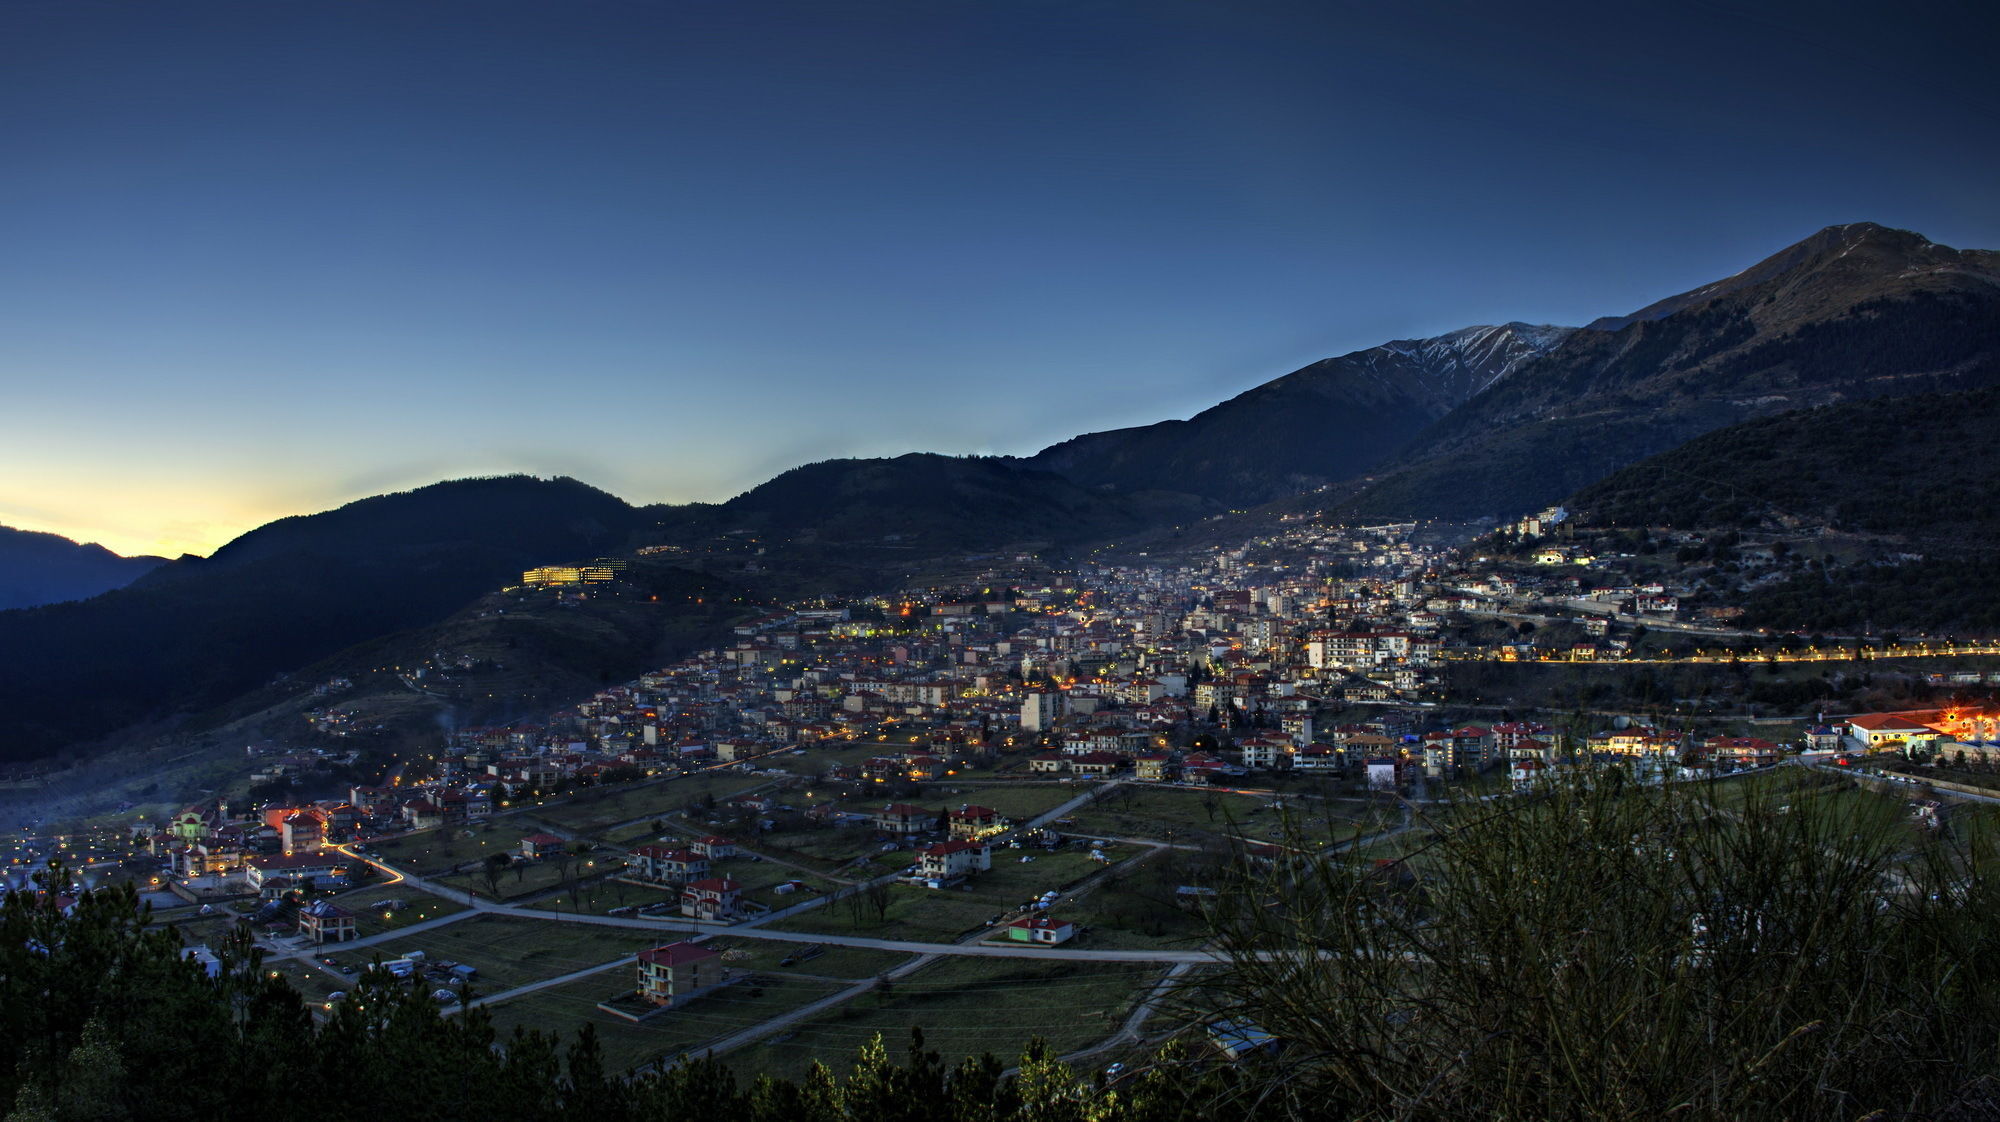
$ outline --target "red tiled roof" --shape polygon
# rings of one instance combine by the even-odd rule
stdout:
[[[639,952],[638,959],[643,963],[672,967],[718,957],[718,952],[690,942],[679,942]]]

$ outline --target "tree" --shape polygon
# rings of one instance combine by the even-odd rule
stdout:
[[[893,900],[892,885],[886,880],[878,878],[867,883],[861,893],[864,898],[869,912],[873,915],[875,924],[879,925],[886,920],[886,913]]]
[[[489,895],[497,900],[500,896],[499,887],[502,875],[512,861],[506,853],[494,853],[487,856],[481,864],[480,873]]]

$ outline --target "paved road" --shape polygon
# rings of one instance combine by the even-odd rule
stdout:
[[[1048,823],[1067,816],[1075,810],[1098,798],[1126,781],[1119,778],[1088,789],[1079,795],[1040,815],[1036,816],[1023,825],[1007,833],[1039,828]]]

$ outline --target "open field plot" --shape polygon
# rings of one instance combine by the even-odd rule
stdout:
[[[1042,850],[996,850],[991,869],[974,875],[958,887],[937,890],[898,883],[888,887],[888,906],[879,915],[866,897],[834,899],[818,908],[774,922],[771,926],[782,930],[858,934],[884,938],[947,941],[988,926],[995,917],[1013,914],[1025,903],[1049,890],[1062,890],[1108,866],[1090,859],[1087,849],[1073,848],[1053,853]],[[1113,863],[1132,853],[1131,847],[1106,853]]]
[[[691,802],[708,795],[720,800],[773,783],[774,777],[723,769],[695,773],[661,782],[606,788],[581,794],[557,805],[551,805],[536,811],[541,818],[578,833],[594,836],[612,826],[636,819],[664,818],[687,808]]]
[[[885,992],[868,993],[776,1037],[721,1057],[745,1084],[760,1072],[795,1079],[803,1075],[815,1059],[824,1060],[840,1078],[857,1051],[879,1032],[891,1053],[899,1059],[907,1048],[911,1027],[923,1029],[926,1048],[940,1051],[947,1066],[988,1051],[1011,1065],[1034,1036],[1046,1038],[1057,1053],[1084,1048],[1116,1032],[1133,1003],[1158,977],[1162,969],[1136,964],[1091,964],[1050,960],[952,958],[940,961],[890,985]]]
[[[615,908],[630,906],[641,907],[662,903],[679,904],[679,889],[632,884],[606,878],[579,885],[574,897],[567,891],[560,891],[527,905],[531,910],[574,913],[580,911],[586,914],[604,914]]]
[[[721,952],[731,968],[851,981],[874,977],[907,961],[910,956],[897,952],[855,947],[825,946],[809,957],[804,957],[809,944],[763,940],[745,936],[724,935],[709,939],[703,945]],[[794,960],[790,966],[779,965],[788,959]]]
[[[957,794],[950,793],[950,789],[935,794],[927,805],[940,799],[946,809],[954,809],[967,804],[989,807],[1017,824],[1057,806],[1081,793],[1076,786],[1051,783],[995,784],[956,787]]]
[[[492,853],[518,854],[521,837],[544,832],[546,828],[517,816],[507,816],[481,825],[433,829],[368,843],[368,855],[376,857],[393,866],[424,875],[464,866],[470,868]]]
[[[1420,825],[1414,828],[1371,840],[1353,851],[1355,855],[1368,860],[1400,860],[1420,852],[1433,843],[1435,839],[1433,831]]]
[[[865,897],[846,897],[828,901],[825,905],[767,925],[778,930],[862,935],[879,938],[948,943],[959,936],[983,928],[999,909],[992,901],[972,898],[967,894],[894,884],[888,887],[887,907],[879,916]]]
[[[870,876],[906,867],[914,862],[915,841],[881,834],[870,825],[855,824],[776,832],[759,837],[755,845],[763,852],[846,879]]]
[[[1056,905],[1050,914],[1077,925],[1081,930],[1074,945],[1085,948],[1197,950],[1208,934],[1207,927],[1189,898],[1179,896],[1176,891],[1182,885],[1203,885],[1215,878],[1195,867],[1185,854],[1170,852],[1153,856],[1086,886],[1079,894]]]
[[[501,871],[496,883],[497,894],[490,889],[484,872],[474,867],[464,872],[437,877],[439,883],[499,901],[517,900],[558,887],[564,882],[564,869],[556,859],[542,858],[528,861],[516,859]],[[573,861],[568,870],[569,875],[576,878],[593,877],[606,867],[605,861],[622,863],[622,858],[600,851]]]
[[[626,848],[658,841],[664,843],[680,836],[670,832],[664,833],[653,828],[653,821],[665,822],[660,819],[636,821],[605,831],[598,835],[606,844]]]
[[[403,884],[363,888],[336,897],[335,902],[341,906],[355,912],[359,934],[364,937],[380,934],[413,924],[439,918],[465,910],[465,906]],[[403,906],[399,909],[386,909],[381,905],[402,900]]]
[[[577,924],[503,916],[480,916],[366,949],[387,959],[422,950],[430,961],[447,960],[473,966],[479,971],[472,982],[480,993],[493,994],[531,982],[597,966],[606,966],[618,958],[686,937],[676,932]]]
[[[712,875],[736,879],[742,886],[745,899],[776,909],[799,903],[814,894],[834,891],[841,886],[822,877],[769,861],[752,861],[744,856],[716,863],[712,868]],[[803,882],[809,888],[782,895],[773,893],[776,887],[790,881]]]
[[[503,1043],[516,1026],[551,1031],[570,1039],[586,1022],[594,1026],[604,1050],[607,1068],[618,1071],[696,1051],[706,1042],[757,1024],[837,991],[840,984],[756,973],[639,1025],[597,1009],[595,1004],[636,985],[636,971],[621,966],[560,987],[553,987],[487,1008]]]
[[[294,961],[266,965],[265,971],[269,975],[283,978],[300,993],[309,1006],[317,1007],[324,1003],[329,993],[348,990],[349,986],[340,979],[314,966]]]
[[[1073,824],[1056,826],[1061,832],[1173,840],[1194,841],[1204,836],[1262,836],[1278,832],[1282,818],[1268,797],[1228,794],[1197,788],[1140,787],[1128,784],[1110,796],[1082,807],[1071,816]]]
[[[194,914],[193,909],[185,916],[159,925],[171,927],[179,933],[185,945],[203,944],[218,949],[223,941],[232,933],[239,922],[246,918],[219,908],[216,913],[205,917]]]
[[[999,848],[992,852],[992,869],[972,875],[960,889],[943,890],[955,895],[964,895],[1010,906],[1030,899],[1050,890],[1062,890],[1087,876],[1104,870],[1109,865],[1091,859],[1089,846],[1071,845],[1055,851],[1036,848],[1013,849]],[[1137,846],[1109,844],[1102,850],[1111,864],[1137,853]]]

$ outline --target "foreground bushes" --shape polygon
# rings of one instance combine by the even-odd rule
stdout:
[[[2000,1040],[2000,931],[1986,834],[1964,816],[1941,831],[1921,828],[1903,804],[1801,771],[1725,783],[1639,789],[1615,768],[1526,797],[1471,804],[1418,823],[1419,851],[1390,866],[1359,855],[1331,861],[1284,860],[1234,886],[1214,915],[1232,966],[1209,984],[1207,998],[1289,1043],[1255,1087],[1265,1111],[1311,1118],[1732,1118],[1991,1117],[2000,1112],[2000,1088],[1992,1083]]]

